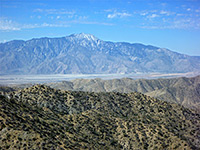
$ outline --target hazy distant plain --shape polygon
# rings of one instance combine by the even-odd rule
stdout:
[[[181,77],[185,76],[186,77],[190,77],[195,76],[198,74],[191,72],[187,73],[175,73],[167,74],[153,73],[145,74],[141,73],[131,74],[59,74],[41,75],[1,75],[0,78],[0,85],[20,84],[29,84],[44,83],[55,82],[68,81],[76,79],[91,79],[95,78],[108,79],[118,79],[123,78],[142,79],[149,79],[164,78]]]

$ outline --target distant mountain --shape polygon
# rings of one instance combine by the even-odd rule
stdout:
[[[36,85],[29,88],[9,93],[6,95],[0,95],[0,149],[55,149],[59,150],[80,149],[109,149],[113,150],[118,149],[126,150],[169,149],[180,149],[195,150],[200,149],[200,115],[191,110],[176,104],[172,104],[149,97],[139,93],[125,93],[109,92],[107,93],[103,92],[99,93],[89,92],[64,91],[53,89],[47,86],[41,85]]]
[[[93,35],[81,33],[82,34],[73,34],[69,36],[58,38],[45,38],[33,39],[26,41],[22,41],[16,40],[0,44],[0,74],[71,74],[79,74],[102,73],[131,73],[140,72],[144,73],[153,72],[166,73],[191,72],[200,71],[200,56],[190,56],[181,54],[162,48],[140,44],[133,44],[122,42],[116,42],[118,43],[103,41],[93,36]]]
[[[129,78],[117,79],[110,80],[94,79],[78,79],[70,81],[66,81],[54,83],[49,83],[48,85],[54,88],[65,90],[85,91],[94,92],[120,92],[124,93],[136,92],[140,92],[144,94],[148,95],[152,97],[158,98],[162,100],[170,102],[177,103],[189,108],[193,108],[200,111],[200,76],[189,78],[184,77],[167,79],[156,79],[152,80],[142,79],[134,80]]]

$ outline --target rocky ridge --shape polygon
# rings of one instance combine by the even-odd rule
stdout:
[[[180,104],[186,107],[195,109],[200,111],[200,76],[195,76],[197,77],[188,78],[184,77],[167,79],[155,79],[151,80],[145,79],[140,79],[136,80],[129,78],[115,79],[111,80],[93,79],[78,79],[70,81],[66,81],[54,83],[52,83],[46,84],[54,88],[58,89],[67,90],[79,91],[100,92],[113,92],[111,91],[118,92],[126,93],[135,92],[140,92],[146,95],[170,102]]]

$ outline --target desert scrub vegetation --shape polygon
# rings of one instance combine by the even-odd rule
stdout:
[[[136,92],[130,93],[108,92],[100,92],[98,93],[92,92],[70,91],[58,90],[42,85],[37,85],[17,91],[12,91],[4,95],[0,95],[0,149],[131,149],[135,150],[142,149],[200,149],[200,115],[196,112],[179,105],[166,102]]]

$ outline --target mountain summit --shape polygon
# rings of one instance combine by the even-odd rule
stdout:
[[[94,36],[90,34],[81,33],[79,34],[71,34],[70,36],[66,36],[66,40],[68,40],[74,44],[75,46],[75,44],[78,45],[85,47],[92,47],[94,50],[94,48],[96,49],[97,47],[102,41],[97,38]]]
[[[154,72],[165,73],[178,73],[200,71],[200,56],[188,56],[165,49],[147,45],[139,44],[134,44],[122,42],[108,42],[101,40],[90,34],[79,33],[81,34],[73,34],[69,36],[58,38],[45,38],[33,39],[26,41],[22,41],[16,40],[0,44],[0,74],[71,74],[71,73],[75,74],[106,73],[135,73],[139,72],[146,73]]]
[[[85,39],[89,41],[95,41],[99,39],[94,36],[95,35],[89,34],[81,33],[79,34],[70,34],[72,35],[65,37],[67,38],[71,37],[69,38],[80,39],[84,39],[85,41]]]

